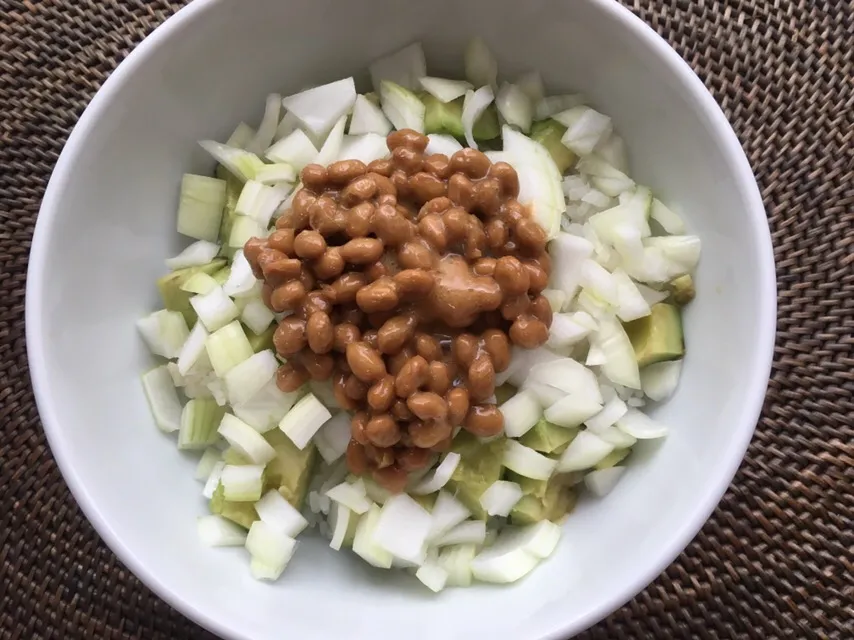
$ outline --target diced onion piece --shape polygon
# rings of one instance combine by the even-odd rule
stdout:
[[[384,80],[381,84],[380,91],[382,110],[397,130],[406,129],[412,129],[420,133],[424,133],[424,124],[425,106],[413,92],[393,82]]]
[[[241,502],[257,502],[262,496],[264,465],[232,465],[226,464],[223,469],[220,479],[225,500]]]
[[[300,127],[300,122],[293,114],[286,112],[279,123],[275,134],[274,135],[274,141],[280,140],[289,135]]]
[[[288,164],[297,172],[301,171],[304,167],[315,159],[318,153],[317,149],[305,132],[300,129],[295,129],[268,149],[265,154],[268,159],[274,162]]]
[[[597,497],[603,497],[610,493],[617,483],[625,471],[625,467],[618,466],[596,470],[589,473],[584,477],[584,484],[591,493]]]
[[[568,128],[560,141],[577,155],[582,156],[589,155],[600,141],[611,133],[612,123],[610,118],[586,106],[578,106],[554,115],[553,118]]]
[[[471,515],[469,510],[458,500],[449,493],[444,491],[440,491],[433,507],[431,515],[432,521],[430,531],[428,535],[428,541],[434,541],[465,520]]]
[[[483,39],[476,37],[469,42],[465,52],[465,74],[467,79],[476,87],[490,86],[496,86],[498,69],[496,60]]]
[[[245,403],[258,393],[274,376],[279,366],[278,361],[272,350],[268,349],[254,354],[233,367],[223,376],[230,403],[237,405]]]
[[[670,397],[676,389],[680,378],[682,365],[682,360],[655,363],[644,367],[640,372],[642,389],[647,397],[655,401],[661,401]]]
[[[558,357],[554,359],[536,364],[530,367],[527,380],[531,382],[537,382],[555,387],[569,394],[583,398],[593,403],[601,405],[603,400],[596,375],[583,365],[572,359]]]
[[[325,166],[335,161],[339,158],[343,144],[344,132],[346,124],[346,116],[341,116],[332,128],[313,162]]]
[[[669,297],[669,293],[666,291],[660,291],[639,283],[634,284],[646,302],[650,307],[660,302],[664,301]]]
[[[256,181],[264,185],[275,185],[279,183],[294,183],[297,179],[297,175],[295,170],[290,164],[284,163],[268,164],[258,171],[256,175]]]
[[[679,235],[684,234],[685,226],[681,218],[674,212],[657,199],[653,199],[651,210],[651,217],[660,224],[663,229],[669,234],[674,235]]]
[[[559,472],[579,471],[592,467],[615,449],[614,445],[607,442],[589,430],[583,430],[578,433],[561,456],[557,466]]]
[[[480,498],[480,504],[490,516],[496,516],[507,517],[517,502],[522,498],[523,492],[518,483],[500,480],[489,486]]]
[[[554,313],[549,331],[548,347],[555,349],[563,349],[577,343],[586,337],[590,333],[591,329],[577,323],[573,319],[574,314],[562,313]]]
[[[208,337],[205,344],[207,353],[216,376],[223,378],[230,369],[252,356],[254,352],[239,322],[234,321],[211,333]]]
[[[190,304],[196,312],[199,319],[207,330],[212,332],[220,329],[237,318],[240,314],[240,310],[226,294],[220,286],[206,294],[193,296],[190,300]]]
[[[265,111],[257,131],[251,140],[246,144],[245,148],[254,153],[258,154],[265,150],[272,142],[278,126],[282,103],[282,97],[278,94],[269,94],[266,100]]]
[[[278,423],[298,400],[301,395],[299,391],[288,393],[283,392],[277,387],[275,380],[271,380],[254,396],[244,404],[234,405],[233,410],[235,415],[259,432],[264,433],[276,427]]]
[[[552,271],[550,281],[550,287],[563,291],[569,300],[574,297],[580,284],[581,272],[581,267],[585,260],[593,255],[594,247],[592,243],[586,239],[566,233],[560,232],[552,241],[549,246],[549,253],[552,259]]]
[[[635,183],[630,177],[601,158],[594,155],[589,155],[579,160],[577,167],[578,171],[588,177],[593,185],[603,193],[609,196],[615,197],[636,187]]]
[[[589,220],[589,224],[601,240],[615,246],[626,240],[629,231],[633,231],[637,237],[648,237],[650,232],[645,211],[641,205],[629,203],[619,205],[593,215]]]
[[[226,465],[224,461],[221,460],[215,463],[208,477],[202,492],[204,497],[207,499],[211,499],[220,483],[223,471]]]
[[[553,460],[530,448],[525,446],[514,440],[507,440],[503,460],[503,466],[522,476],[534,479],[547,480],[554,471],[557,463]]]
[[[616,285],[617,295],[617,315],[621,321],[627,322],[641,318],[650,315],[651,311],[650,306],[646,301],[637,286],[622,269],[615,269],[612,274],[612,279]]]
[[[451,102],[464,95],[469,91],[474,89],[473,85],[466,81],[451,80],[443,78],[429,77],[419,77],[419,83],[424,90],[442,103],[446,103]]]
[[[374,505],[359,519],[352,546],[353,552],[375,567],[388,569],[392,566],[393,555],[375,542],[374,536],[381,512],[380,506]]]
[[[197,528],[199,538],[202,544],[209,547],[232,546],[243,546],[247,537],[247,533],[243,528],[219,515],[200,516],[197,520]]]
[[[182,408],[172,379],[166,366],[159,366],[142,375],[142,381],[143,389],[156,425],[164,432],[173,432],[180,429]]]
[[[310,380],[308,383],[308,388],[318,399],[325,406],[331,410],[339,408],[332,385],[331,381],[327,380],[322,381],[318,380]]]
[[[416,495],[427,495],[438,491],[445,486],[453,474],[461,458],[459,454],[455,452],[449,452],[432,473],[427,475],[421,482],[412,489],[412,493]]]
[[[462,544],[467,544],[482,545],[486,537],[486,523],[482,520],[467,520],[455,526],[433,541],[434,546],[442,546]]]
[[[505,433],[507,437],[516,438],[521,437],[535,425],[541,416],[541,405],[533,393],[523,390],[513,396],[500,406],[499,410],[503,414]]]
[[[228,278],[222,286],[223,291],[227,296],[238,297],[250,293],[253,289],[257,281],[245,256],[242,249],[236,252],[234,256]]]
[[[536,382],[525,382],[524,389],[534,395],[541,408],[548,408],[555,404],[568,395],[563,391],[552,386]]]
[[[343,505],[339,503],[335,505],[335,520],[333,528],[333,533],[330,544],[330,547],[335,550],[340,550],[344,543],[349,529],[352,518],[357,518],[359,517]]]
[[[371,500],[366,497],[366,490],[363,482],[358,481],[354,483],[342,482],[324,493],[329,499],[345,506],[349,509],[357,514],[361,515],[367,512],[373,503]]]
[[[510,366],[502,373],[511,372],[506,379],[499,384],[497,376],[496,379],[496,387],[505,381],[509,382],[515,386],[520,387],[529,379],[529,374],[532,369],[538,365],[564,359],[564,358],[543,347],[534,349],[522,349],[518,347],[514,347],[511,351],[511,359]]]
[[[254,334],[259,335],[263,334],[274,320],[275,316],[264,303],[260,298],[253,298],[248,301],[244,307],[240,317],[241,320]]]
[[[581,198],[581,202],[589,204],[597,209],[602,210],[611,206],[612,204],[612,198],[596,189],[591,189]]]
[[[540,120],[549,118],[557,114],[583,105],[584,101],[583,95],[575,94],[562,95],[545,97],[537,104],[535,115],[535,119]]]
[[[300,121],[309,132],[319,139],[324,137],[342,117],[349,113],[356,99],[355,85],[352,76],[338,81],[315,87],[287,97],[283,99],[283,103],[290,113]]]
[[[570,394],[546,409],[544,413],[546,420],[554,424],[565,427],[575,427],[602,410],[602,404],[594,398],[581,394]]]
[[[380,93],[382,81],[391,81],[409,90],[418,90],[420,87],[418,79],[426,75],[426,60],[421,44],[416,42],[376,60],[369,67],[373,87],[376,92]]]
[[[561,312],[568,300],[568,296],[564,291],[557,289],[544,289],[541,293],[548,301],[554,314]]]
[[[223,415],[223,410],[213,399],[207,398],[190,399],[182,410],[180,430],[178,436],[178,448],[184,450],[201,449],[213,444],[217,441],[217,427]]]
[[[335,415],[323,425],[314,437],[314,442],[321,456],[327,464],[331,464],[341,458],[346,452],[351,436],[351,418],[346,412],[340,412]]]
[[[631,343],[623,327],[614,317],[604,317],[600,319],[597,337],[597,343],[604,353],[607,361],[602,366],[602,373],[613,382],[632,389],[641,389],[640,378],[637,360]]]
[[[518,128],[526,134],[530,131],[533,115],[533,104],[531,100],[521,88],[515,84],[504,83],[500,89],[495,99],[497,110],[507,123]]]
[[[477,149],[478,145],[473,136],[473,128],[475,123],[494,99],[494,94],[491,86],[484,86],[474,91],[467,91],[465,97],[462,111],[461,120],[466,140],[469,147]]]
[[[276,457],[276,451],[260,433],[234,415],[227,413],[223,415],[217,431],[230,445],[242,455],[256,465],[264,465],[271,460]]]
[[[180,290],[190,293],[197,294],[204,294],[208,293],[219,285],[213,277],[203,272],[199,272],[190,276],[184,283],[179,286]]]
[[[153,313],[137,321],[137,329],[151,352],[155,354],[169,359],[177,357],[189,335],[189,330],[183,315],[179,312],[164,309]]]
[[[438,593],[444,589],[448,578],[448,573],[439,565],[437,561],[426,561],[416,572],[416,578],[432,591]]]
[[[446,155],[450,158],[455,153],[463,148],[461,144],[452,136],[443,134],[437,134],[433,133],[428,135],[429,142],[425,151],[425,155],[442,154]]]
[[[367,133],[359,136],[348,136],[343,140],[339,154],[338,159],[343,160],[347,159],[358,160],[368,164],[375,160],[386,158],[390,153],[387,144],[385,136],[375,133]]]
[[[191,174],[184,174],[182,179],[178,213],[177,229],[179,233],[196,239],[208,241],[215,241],[218,237],[222,214],[226,199],[226,182],[219,179]]]
[[[656,439],[666,436],[668,431],[667,427],[658,423],[636,409],[630,408],[616,423],[617,428],[627,434],[637,439]]]
[[[246,149],[248,144],[249,144],[255,135],[255,130],[244,122],[240,122],[226,142],[226,146],[233,147],[240,149]]]
[[[397,558],[419,565],[423,563],[426,550],[426,543],[432,521],[429,513],[407,494],[397,494],[386,501],[381,510],[373,535],[374,542]]]
[[[438,562],[439,566],[445,570],[448,575],[446,586],[450,586],[467,587],[471,585],[472,579],[472,575],[471,564],[477,552],[477,548],[475,544],[459,544],[444,547],[439,553]]]
[[[628,156],[625,142],[622,137],[613,132],[610,135],[602,139],[593,152],[614,168],[625,174],[628,170]]]
[[[348,135],[355,136],[371,133],[385,136],[391,131],[392,126],[379,107],[362,95],[357,95],[355,101],[348,131]]]
[[[203,140],[198,143],[233,175],[243,182],[254,178],[258,170],[264,166],[263,161],[255,154],[245,150],[228,146],[209,140]]]
[[[194,477],[198,480],[206,482],[212,473],[214,468],[221,458],[221,452],[217,449],[213,447],[208,447],[203,453],[197,465]]]
[[[250,567],[253,577],[260,580],[277,580],[291,559],[296,547],[296,541],[262,520],[256,520],[251,526],[244,545],[252,558]]]
[[[533,105],[538,105],[543,98],[545,92],[542,78],[539,72],[535,70],[531,70],[519,76],[515,83],[524,94],[526,95]]]
[[[673,277],[693,271],[696,267],[700,258],[701,242],[697,236],[691,235],[672,235],[647,238],[644,243],[647,247],[654,247],[660,250],[665,258],[679,267],[670,275]]]
[[[603,430],[615,424],[620,418],[624,416],[628,409],[624,401],[614,394],[605,404],[601,411],[587,419],[584,422],[588,429],[597,434]]]
[[[279,427],[299,449],[303,450],[315,434],[332,415],[329,411],[313,394],[309,393],[298,401],[279,423]]]
[[[256,512],[261,520],[287,536],[294,538],[308,526],[308,522],[302,514],[296,509],[276,490],[272,489],[265,494],[254,506]]]
[[[617,288],[616,283],[613,279],[611,273],[596,262],[590,259],[585,259],[581,265],[580,284],[582,288],[587,289],[598,298],[609,305],[615,305],[617,302]]]
[[[492,546],[482,551],[473,559],[471,567],[474,577],[481,581],[495,583],[511,583],[520,579],[533,570],[542,558],[550,554],[556,546],[560,536],[560,528],[547,520],[521,529],[508,529],[501,533]]]
[[[637,441],[637,439],[620,430],[620,429],[615,426],[611,426],[596,433],[597,436],[607,443],[611,444],[616,449],[625,449],[633,446]]]
[[[383,487],[382,487],[370,478],[363,478],[364,486],[365,484],[366,495],[374,502],[380,505],[384,504],[393,494]]]

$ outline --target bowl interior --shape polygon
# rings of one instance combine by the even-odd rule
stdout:
[[[729,482],[752,432],[767,377],[773,314],[773,264],[761,203],[743,154],[710,97],[671,50],[617,4],[603,1],[465,2],[400,3],[396,1],[266,0],[245,4],[213,0],[194,3],[146,41],[98,94],[63,153],[42,210],[33,251],[28,296],[28,337],[34,382],[51,445],[75,495],[106,541],[137,574],[186,614],[228,637],[371,637],[463,638],[480,631],[493,638],[565,637],[604,616],[655,577],[697,531]],[[697,281],[699,296],[685,314],[687,360],[678,394],[654,414],[673,429],[665,443],[641,449],[618,488],[602,502],[583,502],[567,523],[557,555],[517,586],[454,589],[432,597],[408,576],[371,570],[347,555],[332,553],[321,540],[305,540],[283,579],[272,586],[250,579],[243,549],[210,550],[198,544],[194,519],[207,511],[192,473],[196,458],[182,454],[152,425],[138,378],[151,361],[135,331],[134,320],[160,306],[153,283],[183,243],[174,231],[178,185],[183,171],[209,172],[214,166],[195,143],[199,138],[225,139],[238,120],[257,121],[268,91],[288,92],[347,75],[364,76],[368,61],[418,38],[426,47],[430,74],[460,74],[463,46],[474,32],[483,35],[497,55],[505,78],[535,67],[541,71],[551,92],[577,90],[612,117],[629,145],[633,176],[656,190],[704,241]]]

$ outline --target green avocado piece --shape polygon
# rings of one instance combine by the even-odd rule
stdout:
[[[667,303],[659,303],[652,306],[650,315],[627,323],[623,325],[632,344],[640,368],[657,362],[674,360],[682,358],[685,352],[680,308]]]
[[[557,474],[548,480],[535,480],[521,476],[512,472],[508,472],[508,480],[518,483],[524,492],[522,499],[515,505],[510,514],[511,523],[519,525],[533,524],[546,519],[556,522],[560,520],[574,508],[577,498],[577,492],[574,486],[578,478],[576,473]]]
[[[425,133],[440,133],[449,134],[462,140],[465,136],[462,121],[463,98],[461,97],[451,102],[443,103],[429,94],[424,94],[420,97],[425,106]],[[500,127],[497,114],[494,105],[490,105],[475,123],[472,130],[474,140],[485,141],[496,139],[500,134]]]
[[[309,443],[304,450],[298,449],[280,429],[275,428],[264,434],[265,439],[276,450],[276,457],[268,463],[265,472],[265,483],[272,487],[278,488],[279,493],[296,508],[300,509],[306,494],[310,479],[314,471],[316,457],[316,449],[313,443]]]
[[[227,265],[222,268],[212,275],[213,279],[221,286],[225,284],[229,277],[231,273],[231,267]]]
[[[692,276],[689,274],[685,274],[674,279],[667,285],[667,289],[671,292],[670,299],[679,306],[683,306],[691,302],[694,298],[696,293]]]
[[[630,448],[624,448],[620,449],[616,449],[609,454],[604,458],[594,465],[594,469],[599,470],[614,467],[625,459],[630,454],[631,450]]]
[[[221,483],[215,491],[213,496],[210,501],[210,509],[212,513],[217,514],[247,529],[249,529],[254,521],[258,520],[259,518],[252,502],[240,502],[226,501],[224,498],[224,489]]]
[[[194,267],[188,267],[176,270],[158,279],[156,284],[166,309],[181,312],[190,328],[195,324],[197,316],[189,301],[195,294],[181,290],[181,286],[193,275],[200,272],[209,275],[213,275],[225,265],[225,260],[217,259],[208,264]]]
[[[270,325],[270,327],[261,334],[257,335],[247,328],[243,329],[245,333],[254,353],[273,348],[273,336],[277,327],[275,323]]]
[[[461,458],[449,482],[449,487],[456,496],[471,512],[475,519],[487,519],[487,514],[480,503],[481,496],[492,484],[501,478],[503,468],[502,463],[505,448],[506,438],[497,438],[489,442],[483,442],[467,432],[463,431],[456,436],[451,450],[460,454]]]
[[[567,129],[560,123],[552,119],[537,121],[532,124],[530,137],[544,146],[548,150],[562,175],[572,167],[576,160],[575,154],[562,143],[561,139]]]
[[[547,454],[562,452],[576,436],[578,432],[578,428],[569,428],[558,426],[552,423],[548,422],[545,418],[541,418],[531,429],[520,438],[520,443],[537,451]]]
[[[496,397],[497,404],[500,405],[507,401],[517,393],[517,388],[512,385],[508,383],[506,383],[494,389],[494,393]]]
[[[411,497],[420,505],[425,509],[431,512],[438,496],[438,492],[426,495],[412,495]]]

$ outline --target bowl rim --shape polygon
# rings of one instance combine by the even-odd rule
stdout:
[[[685,60],[645,22],[620,3],[613,0],[586,0],[640,38],[680,82],[721,141],[725,158],[736,173],[736,185],[745,198],[747,222],[751,229],[758,260],[760,289],[757,307],[757,323],[762,334],[746,384],[749,400],[742,409],[740,424],[729,444],[725,460],[679,528],[673,531],[657,557],[648,562],[645,569],[575,620],[557,625],[535,640],[560,639],[587,629],[627,603],[661,574],[690,543],[706,522],[729,486],[743,459],[760,415],[770,375],[776,334],[777,284],[771,236],[759,188],[740,142],[717,102]],[[51,451],[74,498],[101,538],[123,563],[153,592],[186,617],[224,638],[250,640],[242,631],[194,606],[140,562],[114,531],[74,469],[58,412],[54,406],[48,383],[48,362],[44,347],[42,291],[47,273],[47,237],[52,223],[60,211],[59,198],[69,183],[75,161],[102,112],[108,108],[112,97],[164,40],[222,0],[194,0],[169,17],[128,54],[98,90],[74,127],[53,170],[41,204],[33,236],[28,266],[25,303],[26,342],[31,381],[38,410]]]

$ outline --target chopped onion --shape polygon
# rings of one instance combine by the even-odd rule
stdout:
[[[206,340],[205,345],[207,353],[216,376],[222,378],[232,368],[252,356],[254,352],[239,322],[235,321],[210,334]]]
[[[601,411],[593,416],[585,420],[584,423],[591,431],[597,434],[603,430],[615,424],[620,418],[624,416],[628,409],[624,401],[614,394],[605,404]]]
[[[299,391],[288,393],[282,392],[277,386],[275,380],[271,380],[256,394],[246,403],[232,406],[235,415],[248,424],[260,433],[264,433],[276,427],[280,421],[297,401],[301,395]]]
[[[229,521],[218,515],[201,516],[197,520],[197,528],[199,538],[202,544],[209,547],[232,546],[241,546],[245,543],[247,536],[246,530],[234,523]]]
[[[606,363],[607,361],[605,354],[599,346],[599,345],[594,342],[589,345],[588,352],[585,361],[585,365],[589,367],[600,366]]]
[[[519,86],[512,84],[504,83],[496,96],[495,100],[498,111],[507,123],[518,128],[523,132],[528,133],[531,127],[533,115],[533,104],[531,100]]]
[[[465,52],[465,74],[467,79],[476,87],[490,86],[496,86],[497,82],[497,62],[483,39],[476,37],[469,42]]]
[[[573,345],[586,337],[590,333],[591,329],[577,323],[573,319],[574,314],[554,313],[549,331],[548,346],[553,349],[564,349]]]
[[[195,472],[195,479],[206,482],[213,471],[217,463],[221,458],[221,452],[217,449],[209,446],[203,453],[197,465]]]
[[[460,81],[441,78],[429,77],[419,77],[419,83],[424,90],[442,103],[446,103],[451,102],[464,95],[469,91],[474,89],[473,85],[466,81]]]
[[[500,534],[494,545],[482,551],[473,559],[471,567],[474,577],[484,582],[504,584],[517,581],[532,571],[539,563],[540,559],[527,551],[524,546],[515,536],[509,537],[511,531]]]
[[[260,298],[251,298],[243,308],[240,318],[243,323],[256,335],[261,335],[268,329],[275,318],[274,314],[264,303]]]
[[[231,368],[224,376],[224,380],[230,404],[239,405],[247,402],[259,392],[275,376],[279,363],[272,350],[268,349],[254,354]]]
[[[278,141],[286,137],[299,128],[300,122],[293,114],[286,112],[279,123],[276,131],[274,135],[274,141]]]
[[[514,347],[511,352],[511,360],[510,365],[506,371],[496,377],[496,387],[506,381],[520,388],[529,378],[529,374],[532,369],[538,365],[563,359],[564,358],[543,347],[532,349],[525,349]],[[506,379],[499,383],[499,377],[509,371],[510,373]]]
[[[646,302],[650,307],[657,303],[665,301],[669,297],[669,293],[665,291],[660,291],[639,283],[634,284]]]
[[[335,519],[332,538],[329,547],[335,550],[340,550],[344,543],[349,529],[352,518],[358,518],[358,516],[341,504],[336,504]]]
[[[223,410],[213,399],[207,398],[190,399],[182,410],[180,430],[178,436],[178,449],[185,450],[201,449],[213,444],[217,441],[217,427],[223,415]]]
[[[602,410],[602,404],[596,398],[581,394],[570,394],[546,409],[544,413],[546,420],[554,424],[565,427],[576,427],[592,416]]]
[[[638,287],[622,269],[615,269],[612,274],[612,279],[616,285],[617,301],[617,315],[621,321],[627,322],[641,318],[650,315],[651,311],[650,307]]]
[[[380,93],[382,81],[391,81],[409,90],[418,90],[420,87],[418,79],[426,75],[426,62],[424,53],[420,43],[416,42],[374,61],[369,67],[373,87],[376,92]]]
[[[534,69],[519,76],[515,83],[524,94],[526,95],[533,105],[537,104],[543,99],[545,91],[542,79],[540,73]]]
[[[501,547],[501,546],[514,547],[524,551],[537,559],[546,559],[554,552],[561,537],[561,527],[548,520],[543,520],[534,524],[522,527],[506,529],[498,538],[494,546]]]
[[[283,103],[290,113],[300,121],[312,135],[319,139],[325,137],[328,133],[352,108],[356,98],[355,84],[352,77],[312,88],[284,98]]]
[[[595,374],[583,365],[572,359],[557,357],[559,358],[536,364],[529,368],[528,378],[529,382],[537,382],[555,387],[569,394],[583,398],[597,404],[602,404],[602,398],[598,381]]]
[[[299,449],[304,449],[315,434],[327,420],[331,419],[331,413],[313,394],[309,393],[298,401],[293,407],[282,419],[279,424],[279,428],[284,432]]]
[[[446,533],[465,520],[471,515],[469,510],[458,500],[450,494],[444,491],[440,491],[433,507],[431,516],[432,521],[427,540],[431,542],[440,538]]]
[[[425,106],[417,96],[406,88],[390,81],[382,81],[380,91],[382,110],[396,129],[412,129],[420,133],[424,133],[424,124]]]
[[[615,197],[636,187],[635,183],[630,177],[601,158],[594,155],[589,155],[578,161],[577,170],[589,177],[592,184],[604,194]]]
[[[159,366],[142,375],[143,389],[156,425],[164,432],[172,432],[180,429],[182,409],[175,386],[166,366]]]
[[[363,478],[367,496],[374,502],[381,505],[385,503],[393,494],[383,487],[379,485],[370,478]]]
[[[296,547],[296,541],[262,520],[256,520],[251,526],[245,542],[245,546],[251,557],[250,571],[255,579],[276,580],[282,573],[292,557]]]
[[[226,199],[226,182],[219,179],[191,174],[183,174],[178,211],[177,230],[181,234],[204,241],[214,241],[218,238],[222,214]]]
[[[597,343],[604,353],[607,361],[602,366],[602,373],[613,382],[634,389],[640,389],[640,378],[637,360],[631,343],[623,327],[614,317],[601,317],[599,324],[599,330],[597,336]]]
[[[557,114],[582,105],[585,101],[582,95],[575,94],[564,95],[545,97],[537,104],[535,115],[535,120],[543,120],[551,117]]]
[[[494,516],[507,517],[518,501],[522,498],[523,492],[519,484],[514,482],[499,480],[490,485],[480,497],[480,504],[490,516]]]
[[[199,141],[200,146],[211,155],[232,174],[243,182],[254,178],[258,170],[264,166],[263,161],[255,154],[245,150],[228,146],[209,140]]]
[[[646,246],[658,248],[666,259],[678,266],[676,272],[672,273],[673,277],[693,271],[696,267],[700,257],[701,241],[697,236],[689,235],[671,235],[647,238],[644,243]]]
[[[206,294],[218,286],[218,282],[211,276],[203,272],[199,272],[190,276],[184,283],[179,286],[180,290],[190,293],[197,294]]]
[[[605,442],[617,449],[625,449],[633,446],[637,441],[637,439],[620,430],[615,425],[604,429],[596,433],[597,436]]]
[[[558,472],[578,471],[593,467],[597,463],[614,450],[614,446],[588,430],[584,430],[578,433],[561,456],[557,466]]]
[[[254,506],[255,510],[262,521],[287,536],[294,538],[308,526],[308,522],[276,489],[267,492]]]
[[[432,543],[436,546],[442,546],[462,544],[471,544],[478,545],[483,544],[486,536],[486,523],[481,520],[468,520],[457,525],[449,530]]]
[[[262,496],[264,465],[227,465],[223,468],[220,482],[223,488],[224,500],[240,502],[257,502]]]
[[[284,163],[268,164],[258,171],[256,175],[256,181],[264,185],[276,185],[282,183],[294,183],[297,179],[296,171],[290,164]]]
[[[358,95],[355,101],[348,131],[348,135],[357,136],[370,133],[385,136],[391,131],[392,126],[379,107],[362,95]]]
[[[513,396],[498,408],[504,417],[504,427],[506,436],[513,438],[521,437],[535,425],[541,416],[541,405],[533,393],[523,390]]]
[[[332,128],[313,162],[325,166],[335,161],[339,158],[343,144],[344,132],[347,120],[346,116],[341,116]]]
[[[274,162],[289,164],[295,171],[299,172],[316,158],[318,150],[307,135],[300,129],[295,129],[268,149],[265,154],[268,159]]]
[[[220,286],[206,294],[193,296],[190,300],[191,305],[207,330],[212,332],[222,328],[237,318],[240,314],[240,310],[226,294]]]
[[[524,477],[541,480],[547,480],[554,471],[556,465],[555,461],[530,448],[525,446],[514,440],[507,440],[502,465],[508,469]]]
[[[321,456],[327,464],[331,464],[341,458],[346,452],[351,436],[351,418],[346,412],[340,412],[327,421],[315,435],[314,442]]]
[[[177,311],[170,311],[165,309],[153,313],[137,321],[137,329],[151,352],[155,354],[169,359],[177,357],[180,353],[182,347],[189,335],[189,331],[183,315]]]
[[[214,465],[203,489],[203,496],[207,499],[211,499],[220,483],[222,474],[226,465],[224,461],[217,461]]]
[[[269,147],[272,142],[278,127],[281,108],[282,106],[282,97],[278,94],[269,94],[266,100],[265,111],[257,131],[245,147],[249,151],[259,154]]]
[[[553,118],[568,128],[560,141],[578,156],[589,155],[600,141],[611,133],[612,123],[610,118],[586,106],[578,106],[554,115]]]
[[[536,382],[525,382],[524,389],[532,394],[542,408],[548,408],[564,398],[566,394],[565,392],[552,386]]]
[[[549,246],[549,252],[553,263],[550,283],[550,287],[563,291],[569,300],[574,297],[580,285],[581,267],[585,260],[592,256],[594,248],[593,244],[584,238],[561,232],[552,241]]]
[[[256,465],[264,465],[276,457],[276,451],[260,433],[234,415],[227,413],[223,415],[217,431],[230,445],[242,455]]]
[[[582,288],[587,289],[598,298],[609,305],[613,305],[617,304],[617,286],[610,272],[593,260],[586,258],[581,265],[580,284]]]
[[[637,439],[656,439],[666,436],[668,431],[667,427],[656,422],[641,412],[634,408],[629,408],[627,412],[616,423],[617,428],[629,435]]]
[[[568,300],[568,296],[564,291],[557,289],[544,289],[541,293],[548,301],[553,312],[553,313],[557,313],[561,311]]]
[[[388,569],[392,566],[393,555],[375,542],[374,536],[381,512],[380,507],[374,505],[359,519],[352,546],[353,552],[375,567]]]
[[[437,134],[433,133],[428,135],[429,142],[424,154],[428,155],[437,154],[444,154],[450,158],[452,155],[463,148],[461,144],[452,136],[443,134]]]
[[[681,373],[682,364],[682,360],[662,362],[652,364],[645,367],[640,371],[642,389],[646,396],[655,401],[661,401],[670,397],[677,387]]]
[[[588,204],[598,210],[603,210],[610,207],[612,204],[612,198],[596,189],[590,189],[581,199],[582,203]]]
[[[426,550],[426,543],[432,522],[430,514],[419,504],[405,493],[395,495],[385,502],[381,510],[373,535],[374,542],[397,558],[419,565],[423,563]]]
[[[246,149],[248,144],[249,144],[255,135],[255,130],[244,122],[240,122],[226,142],[226,146],[242,149]]]
[[[477,548],[475,544],[459,544],[444,547],[439,554],[438,561],[439,566],[445,570],[448,575],[446,586],[452,586],[467,587],[471,585],[472,577],[471,564],[477,552]]]
[[[468,91],[465,96],[461,118],[463,128],[468,146],[475,149],[479,148],[473,136],[472,131],[475,123],[494,99],[494,94],[491,86],[484,86],[474,91]]]
[[[417,486],[413,488],[412,493],[416,495],[427,495],[436,492],[445,486],[453,474],[460,460],[460,455],[455,452],[449,452],[433,472],[423,479]]]
[[[444,589],[448,578],[448,573],[442,567],[438,565],[437,561],[427,561],[419,567],[415,574],[417,579],[420,581],[432,591],[437,593]]]
[[[610,135],[602,139],[593,152],[600,157],[606,162],[616,169],[622,172],[627,172],[629,167],[627,150],[625,142],[622,137],[613,132]]]
[[[345,160],[343,159],[359,160],[367,164],[375,160],[382,159],[390,155],[385,136],[374,133],[367,133],[360,136],[348,136],[343,140],[338,159]]]
[[[614,488],[625,471],[625,467],[617,466],[596,470],[589,473],[584,477],[584,484],[591,493],[597,497],[604,497]]]
[[[674,235],[679,235],[684,234],[685,228],[684,222],[677,214],[667,207],[659,199],[653,199],[651,210],[651,217],[660,224],[663,229],[669,234]]]
[[[364,483],[358,481],[354,483],[342,482],[324,493],[329,499],[345,506],[355,513],[361,515],[367,512],[371,507],[373,503],[366,495]]]
[[[321,380],[309,380],[308,385],[309,389],[322,404],[331,410],[339,408],[332,385],[330,380],[319,381]]]

